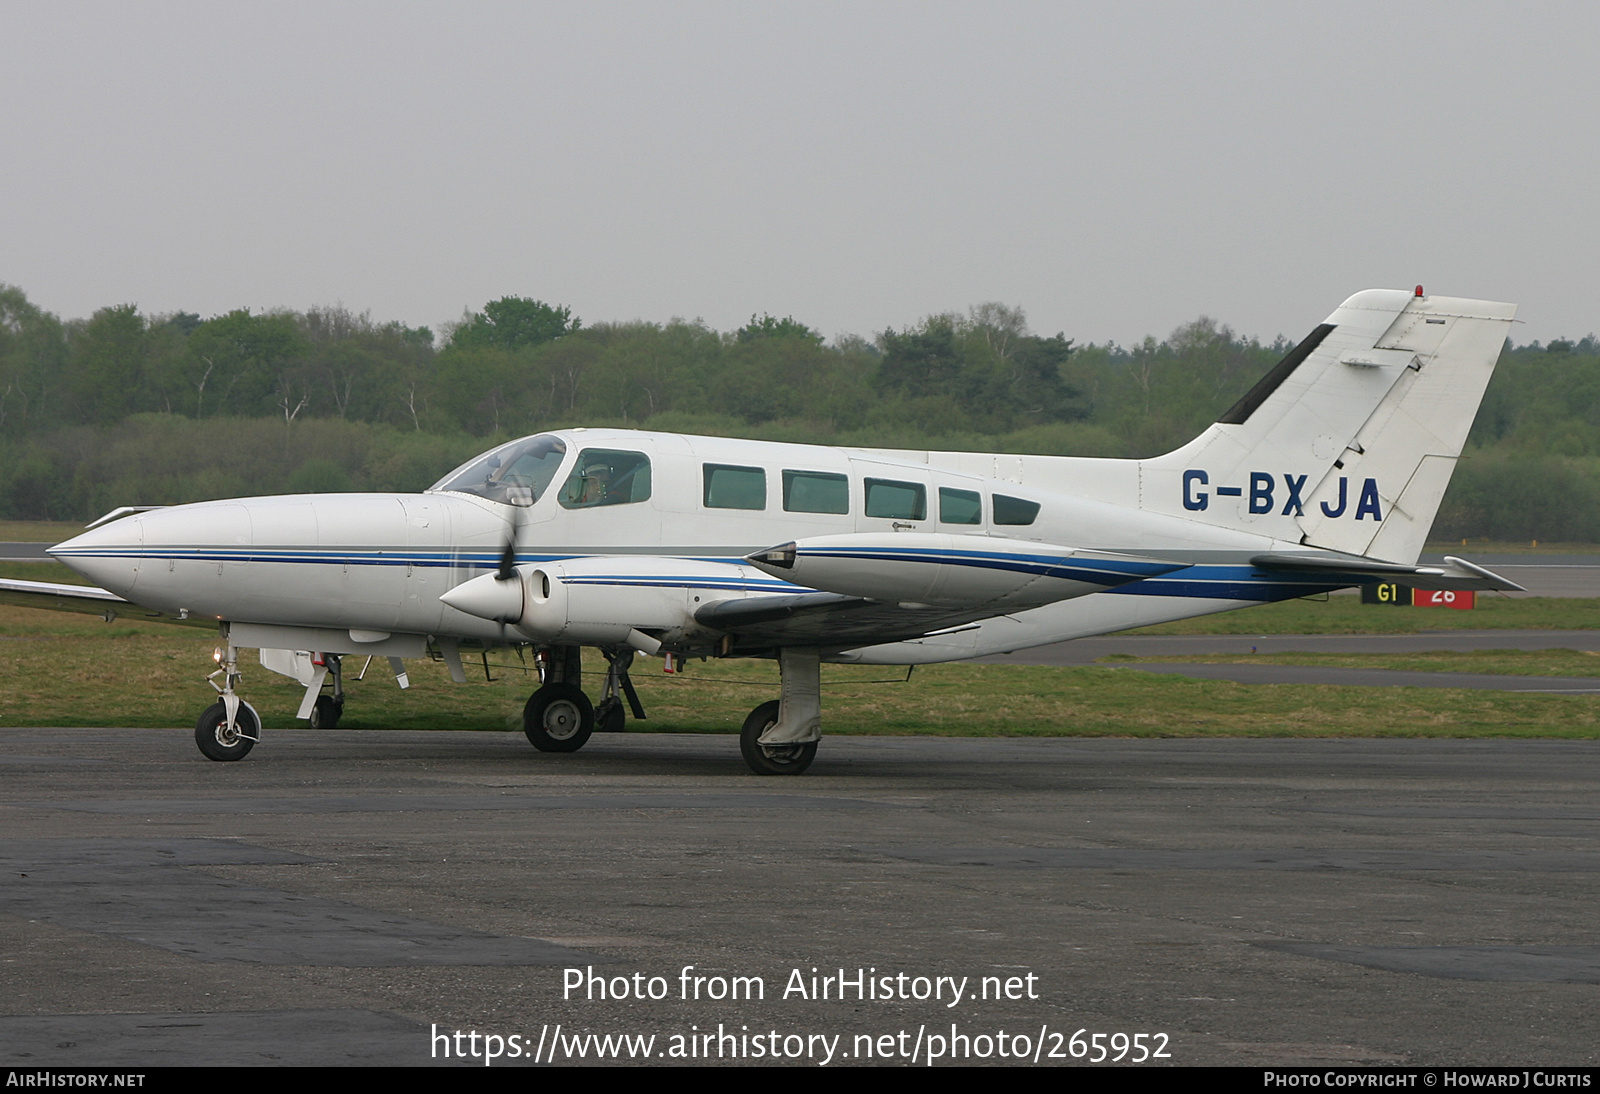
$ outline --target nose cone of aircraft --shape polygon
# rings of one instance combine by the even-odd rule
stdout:
[[[133,587],[143,551],[143,530],[141,521],[136,517],[125,517],[93,529],[48,549],[47,553],[97,585],[121,596],[127,596]]]
[[[486,574],[468,581],[440,595],[441,602],[466,614],[499,623],[513,623],[520,619],[524,610],[523,583],[519,574],[516,578],[503,580],[494,574]]]

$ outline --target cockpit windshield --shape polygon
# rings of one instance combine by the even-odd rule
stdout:
[[[433,486],[433,490],[466,493],[500,503],[526,507],[535,503],[543,496],[559,470],[567,451],[566,445],[560,438],[549,435],[539,435],[504,445],[454,471]]]

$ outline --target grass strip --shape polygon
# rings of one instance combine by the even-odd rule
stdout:
[[[951,664],[918,668],[908,682],[880,683],[896,673],[876,666],[825,666],[825,731],[849,734],[970,736],[1271,737],[1600,737],[1600,696],[1567,696],[1449,689],[1259,686],[1133,672],[1111,668]],[[0,653],[7,681],[0,691],[0,726],[163,726],[186,733],[215,695],[203,682],[214,641],[203,633],[151,624],[115,624],[18,608],[0,608]],[[452,685],[442,664],[408,661],[412,688],[400,691],[383,659],[373,659],[365,680],[355,681],[364,659],[347,658],[349,701],[342,729],[519,730],[522,705],[538,683],[511,654],[491,658],[493,680],[469,662],[469,683]],[[697,733],[735,733],[750,708],[777,695],[776,666],[761,661],[691,662],[687,674],[668,677],[642,657],[635,678],[650,717],[629,729]],[[292,728],[302,688],[265,670],[247,653],[243,694],[262,712],[267,729]],[[586,678],[586,691],[597,693],[600,677]],[[585,664],[597,670],[600,661],[591,654]]]

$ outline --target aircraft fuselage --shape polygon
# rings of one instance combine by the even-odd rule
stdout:
[[[733,584],[752,594],[811,591],[743,564],[745,556],[781,541],[855,533],[946,533],[1017,545],[1034,542],[1194,559],[1189,570],[1136,584],[1150,594],[1092,607],[1073,600],[980,625],[955,636],[853,651],[839,659],[903,663],[951,659],[1099,632],[1113,613],[1131,626],[1310,592],[1303,580],[1290,587],[1251,573],[1246,557],[1273,548],[1275,540],[1063,493],[1033,481],[1020,458],[956,454],[896,453],[619,430],[557,431],[567,451],[547,490],[529,505],[515,505],[465,493],[288,495],[193,503],[131,515],[88,532],[56,548],[57,557],[113,593],[168,614],[261,624],[505,641],[505,627],[441,604],[440,595],[495,568],[509,535],[515,537],[517,565],[576,558],[643,556],[719,562],[729,568],[713,582],[721,595]],[[588,452],[637,453],[648,459],[648,495],[636,501],[586,506],[561,500]],[[758,471],[766,494],[719,498],[707,493],[721,469],[752,479]],[[839,504],[806,502],[799,475],[838,488]],[[1051,459],[1052,487],[1080,460]],[[1008,479],[974,473],[985,462],[1011,473]],[[844,509],[840,512],[798,512],[794,507]]]

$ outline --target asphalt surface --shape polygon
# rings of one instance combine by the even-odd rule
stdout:
[[[11,561],[53,561],[44,551],[53,544],[45,543],[12,542],[0,542],[0,560]]]
[[[833,1036],[833,1063],[926,1060],[929,1046],[991,1052],[1041,1048],[1040,1064],[1066,1064],[1073,1032],[1137,1035],[1172,1064],[1591,1064],[1597,1057],[1600,742],[1413,740],[986,740],[825,737],[811,773],[791,780],[748,776],[731,737],[635,734],[599,737],[577,755],[539,754],[513,734],[279,730],[235,765],[202,760],[187,732],[105,729],[0,729],[0,1057],[6,1065],[431,1064],[458,1028],[469,1055],[487,1033],[574,1048],[573,1035],[654,1034],[649,1063],[717,1028],[820,1064]],[[641,999],[563,997],[563,983],[592,975]],[[866,973],[881,998],[838,1000],[838,971]],[[735,977],[760,977],[764,998],[711,1000]],[[942,999],[901,999],[940,984]]]
[[[1591,598],[1600,597],[1600,565],[1569,563],[1542,564],[1509,564],[1487,567],[1504,577],[1523,586],[1526,591],[1500,594],[1512,597],[1562,597]]]
[[[1600,554],[1554,554],[1550,555],[1497,553],[1482,554],[1464,548],[1458,556],[1495,572],[1525,587],[1526,592],[1506,594],[1514,597],[1532,596],[1600,598]],[[1430,553],[1422,555],[1421,565],[1443,561],[1444,553]]]

